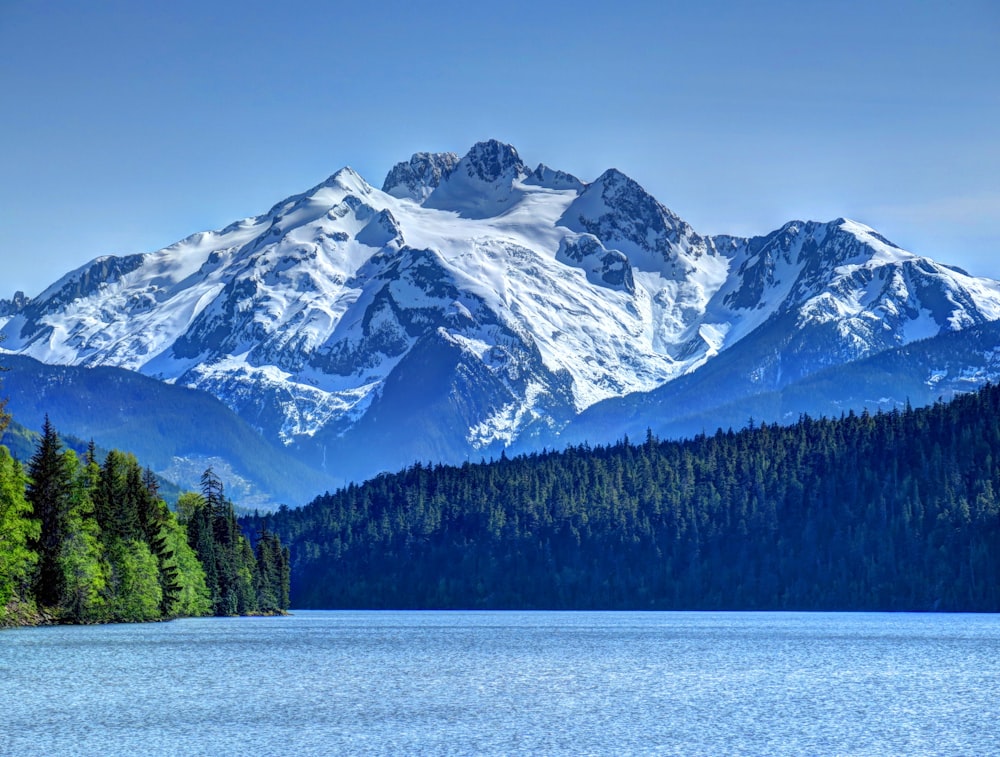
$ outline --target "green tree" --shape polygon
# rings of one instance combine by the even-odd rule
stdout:
[[[81,466],[77,463],[75,454],[71,449],[64,452],[68,468],[73,474],[66,534],[60,552],[60,562],[63,574],[63,595],[60,602],[65,617],[75,622],[96,622],[105,618],[107,613],[106,594],[110,571],[110,567],[104,557],[104,546],[100,538],[100,529],[94,516],[92,495],[96,487],[100,471],[90,454],[86,459],[86,464]]]
[[[94,496],[95,514],[104,539],[118,538],[128,541],[145,537],[140,520],[140,502],[142,498],[141,471],[133,455],[112,449],[107,455],[101,469]]]
[[[27,492],[27,499],[31,503],[35,517],[40,523],[39,535],[32,544],[38,555],[38,563],[34,586],[34,594],[38,603],[45,607],[56,607],[62,599],[64,590],[64,578],[60,558],[63,543],[67,536],[69,527],[71,480],[72,475],[62,450],[62,444],[54,427],[46,415],[41,439],[29,465],[28,471],[30,482]]]
[[[290,567],[288,550],[282,546],[279,537],[265,528],[259,535],[256,550],[256,600],[259,611],[268,614],[281,613],[289,608]]]
[[[145,542],[134,540],[126,541],[118,539],[108,547],[111,568],[110,595],[108,600],[111,619],[126,622],[139,622],[156,620],[161,617],[162,594],[157,560]]]
[[[257,600],[260,611],[266,613],[278,612],[282,609],[280,605],[280,554],[275,554],[272,535],[264,529],[259,536],[256,549],[256,587]]]
[[[205,569],[205,581],[211,598],[213,614],[225,616],[279,611],[287,607],[288,554],[276,539],[269,539],[263,547],[259,544],[256,552],[240,528],[232,502],[225,497],[223,484],[209,467],[202,476],[202,491],[200,495],[182,494],[180,510],[187,526],[189,543]]]
[[[187,491],[180,494],[177,500],[176,507],[177,518],[180,524],[186,525],[192,520],[197,510],[203,506],[205,502],[201,495],[196,492]]]
[[[152,597],[157,596],[159,617],[171,617],[182,614],[204,614],[207,590],[204,571],[191,564],[197,561],[184,536],[184,530],[159,496],[157,479],[149,469],[143,469],[133,455],[112,449],[96,477],[95,497],[103,539],[108,550],[111,572],[109,584],[109,601],[116,618],[124,620],[149,619],[152,615],[150,608]],[[157,570],[151,572],[147,555],[152,556]],[[150,589],[151,576],[156,578],[158,592]]]
[[[187,531],[188,543],[202,566],[205,574],[205,581],[213,614],[218,614],[222,606],[218,566],[217,550],[214,535],[214,518],[203,497],[199,493],[187,492],[181,496],[184,506],[181,512]]]
[[[204,568],[187,541],[187,531],[172,515],[165,522],[162,529],[166,549],[171,555],[168,565],[176,568],[175,580],[180,589],[171,595],[171,602],[166,608],[165,614],[170,617],[184,617],[208,615],[212,612],[211,596],[206,581]]]
[[[24,495],[27,479],[21,465],[12,458],[6,447],[0,445],[0,623],[5,618],[7,605],[14,599],[27,599],[28,579],[38,556],[27,545],[36,539],[39,533],[39,523],[30,517],[32,510]]]

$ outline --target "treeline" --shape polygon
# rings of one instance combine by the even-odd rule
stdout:
[[[150,621],[182,616],[278,613],[288,608],[288,553],[273,534],[259,533],[256,550],[239,530],[232,504],[224,497],[222,485],[209,469],[203,478],[204,492],[182,494],[183,509],[176,515],[158,495],[157,478],[130,454],[112,450],[99,465],[93,445],[82,458],[65,446],[46,418],[42,436],[26,470],[0,445],[0,623],[64,622],[77,623]]]
[[[537,454],[457,467],[419,465],[317,498],[305,508],[246,519],[245,526],[275,530],[292,549],[293,606],[308,608],[490,608],[937,610],[1000,611],[1000,387],[988,386],[979,392],[926,408],[816,420],[805,416],[792,426],[762,425],[667,443],[648,435],[644,442]]]

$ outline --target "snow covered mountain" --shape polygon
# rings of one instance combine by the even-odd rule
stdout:
[[[464,155],[419,153],[393,168],[379,191],[348,167],[305,193],[283,200],[266,213],[147,254],[100,258],[68,274],[31,301],[7,302],[0,314],[6,348],[52,364],[118,366],[212,393],[258,430],[353,478],[422,459],[459,460],[556,439],[563,427],[596,403],[660,389],[680,377],[696,375],[738,346],[741,359],[732,363],[734,392],[768,391],[823,369],[926,337],[1000,319],[1000,285],[902,250],[866,226],[840,218],[830,223],[792,222],[764,238],[702,237],[634,181],[613,168],[590,183],[544,165],[529,169],[512,146],[488,140]]]

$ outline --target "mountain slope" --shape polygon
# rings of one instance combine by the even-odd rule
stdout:
[[[947,332],[856,360],[822,369],[797,380],[762,390],[749,383],[737,388],[731,384],[732,377],[740,373],[740,358],[749,365],[754,355],[741,355],[738,348],[694,373],[654,391],[601,402],[578,416],[561,433],[543,440],[550,448],[570,444],[611,442],[626,437],[639,440],[649,430],[661,438],[682,438],[729,428],[738,429],[750,422],[791,423],[804,414],[814,417],[837,417],[843,413],[921,407],[979,389],[989,383],[1000,383],[1000,322],[992,322],[955,332]],[[534,443],[514,451],[535,449]]]
[[[279,445],[270,444],[218,400],[204,392],[171,385],[121,369],[46,365],[25,356],[3,355],[3,395],[9,397],[8,408],[20,425],[37,431],[47,415],[61,434],[94,440],[101,448],[130,451],[157,473],[187,489],[200,490],[200,475],[210,464],[226,482],[228,492],[242,507],[270,509],[280,503],[299,504],[342,481],[306,466]]]
[[[379,191],[348,167],[259,216],[190,237],[155,253],[101,258],[66,275],[33,300],[5,303],[0,318],[8,349],[53,364],[119,367],[213,394],[269,440],[282,442],[314,465],[324,461],[352,479],[419,459],[463,460],[555,439],[573,418],[598,404],[671,386],[690,375],[715,376],[710,391],[692,392],[693,411],[779,388],[817,371],[927,337],[1000,318],[1000,283],[976,278],[897,248],[868,227],[841,218],[830,223],[792,222],[764,238],[703,237],[626,175],[612,168],[590,183],[544,165],[530,170],[512,146],[490,140],[473,146],[466,155],[419,153],[392,169]]]

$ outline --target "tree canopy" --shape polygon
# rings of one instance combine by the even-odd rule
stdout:
[[[247,537],[240,533],[231,502],[222,497],[222,483],[214,478],[208,506],[197,493],[185,494],[181,519],[159,498],[157,478],[130,454],[112,449],[99,466],[92,444],[82,461],[74,451],[63,446],[54,427],[46,420],[38,445],[26,470],[0,445],[0,623],[49,621],[73,623],[158,620],[171,617],[218,614],[280,613],[288,609],[287,551],[272,533],[259,534],[260,554],[256,556]]]
[[[1000,387],[988,386],[981,391],[926,408],[818,420],[804,416],[788,427],[762,424],[676,442],[647,439],[601,447],[583,446],[464,466],[413,465],[406,470],[318,497],[306,507],[245,519],[245,528],[275,532],[291,547],[292,605],[315,608],[543,608],[666,609],[1000,610]]]

